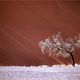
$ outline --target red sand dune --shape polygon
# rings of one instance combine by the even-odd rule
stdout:
[[[42,54],[38,45],[38,43],[41,39],[45,39],[46,37],[51,36],[55,33],[59,31],[60,33],[61,31],[64,38],[70,37],[74,37],[74,36],[79,34],[80,32],[80,2],[78,1],[64,1],[57,1],[59,0],[51,1],[46,0],[42,1],[22,1],[17,0],[15,1],[0,1],[0,65],[27,65],[25,66],[34,65],[38,65],[45,64],[49,65],[58,64],[70,64],[70,58],[66,58],[66,59],[59,57],[57,58],[53,56],[54,57],[50,57],[52,58],[42,55]],[[80,63],[80,50],[75,53],[77,54],[74,54],[75,60],[76,63]]]

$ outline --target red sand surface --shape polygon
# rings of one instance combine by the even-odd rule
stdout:
[[[52,33],[61,32],[62,32],[62,36],[65,38],[70,37],[74,37],[74,36],[79,34],[80,32],[80,1],[76,0],[66,1],[67,0],[60,1],[56,0],[52,1],[45,0],[41,1],[35,1],[37,0],[31,1],[17,0],[15,1],[0,1],[0,65],[27,65],[25,66],[33,65],[38,65],[45,64],[49,65],[58,64],[70,64],[70,58],[66,58],[66,59],[59,57],[57,58],[53,56],[54,57],[50,57],[52,58],[42,55],[42,54],[38,45],[38,43],[41,39],[45,39],[46,37],[51,36],[54,34]],[[74,54],[75,60],[76,63],[80,63],[80,50],[75,53],[77,54]]]

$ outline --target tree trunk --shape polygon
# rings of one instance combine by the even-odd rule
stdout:
[[[73,54],[70,52],[69,53],[71,57],[72,65],[75,66],[75,63]]]

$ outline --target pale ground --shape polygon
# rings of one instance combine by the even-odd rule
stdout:
[[[43,65],[44,66],[39,66],[35,67],[35,66],[28,67],[22,66],[23,67],[17,66],[5,66],[7,67],[3,66],[0,66],[0,80],[80,80],[80,65],[77,65],[76,63],[76,67],[72,67],[71,65],[66,66],[64,65],[56,65],[51,67]]]

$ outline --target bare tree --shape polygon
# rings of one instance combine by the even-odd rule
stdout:
[[[50,39],[49,37],[44,40],[46,41],[41,40],[39,43],[39,47],[40,47],[43,54],[48,54],[50,56],[56,55],[57,56],[63,56],[64,58],[67,57],[71,56],[72,64],[74,66],[75,66],[74,57],[73,55],[78,48],[80,48],[80,35],[76,37],[76,36],[73,38],[69,38],[64,41],[62,37],[61,36],[61,32],[56,33],[58,34],[54,34]]]

